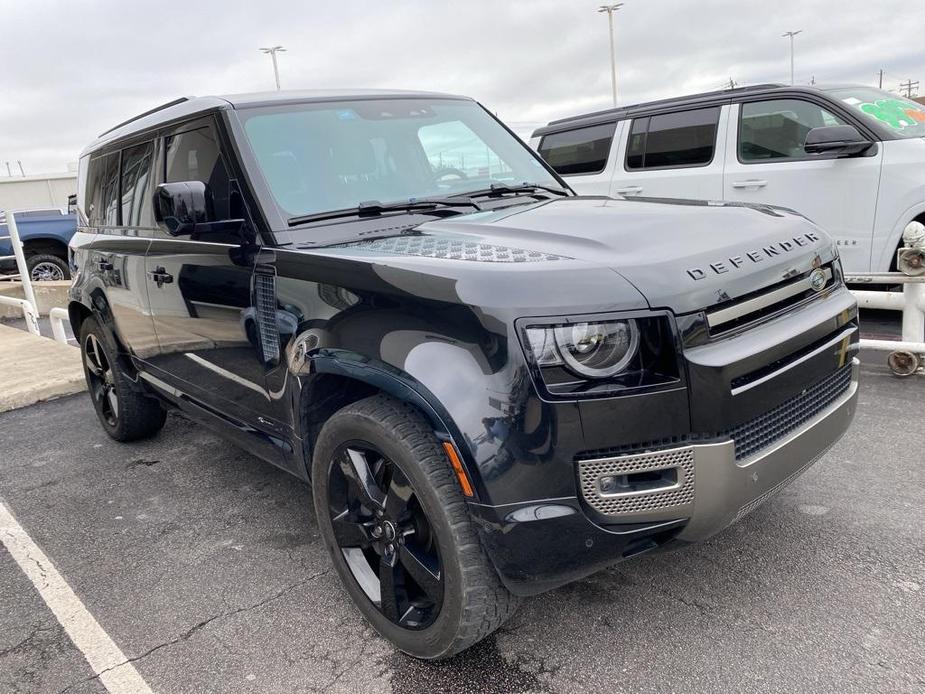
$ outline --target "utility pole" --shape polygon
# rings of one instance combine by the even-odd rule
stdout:
[[[906,92],[905,96],[908,98],[912,98],[913,94],[913,90],[917,91],[919,85],[919,81],[914,81],[910,79],[905,82],[899,84],[901,90],[905,88]]]
[[[287,50],[282,46],[277,44],[277,46],[261,48],[259,49],[262,53],[271,55],[276,87],[277,91],[281,89],[280,84],[279,74],[277,60],[277,52],[284,52]]]
[[[882,89],[883,87],[883,78],[884,70],[880,68],[879,73],[879,88]]]
[[[610,41],[610,49],[613,105],[617,106],[616,62],[615,57],[613,18],[613,13],[617,11],[622,7],[624,2],[606,5],[601,5],[597,11],[600,13],[606,13],[608,17]]]
[[[790,84],[794,85],[794,37],[802,32],[802,30],[798,30],[796,31],[789,31],[782,34],[782,37],[790,37]]]
[[[732,77],[730,77],[729,80],[729,89],[733,89],[736,87],[736,83]]]
[[[21,160],[17,160],[17,163],[21,173],[22,177],[26,177],[23,166]]]

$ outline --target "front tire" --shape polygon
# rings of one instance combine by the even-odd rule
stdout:
[[[94,318],[87,318],[82,324],[80,332],[80,342],[85,376],[89,392],[102,427],[110,437],[123,443],[148,438],[154,435],[163,427],[166,420],[166,412],[157,401],[138,391],[123,368],[115,350],[110,346],[102,329]]]
[[[432,430],[415,409],[382,395],[365,399],[336,412],[324,426],[318,438],[312,464],[313,498],[320,530],[345,587],[364,616],[380,634],[408,654],[422,659],[440,659],[452,656],[491,634],[513,614],[519,602],[500,582],[479,541],[454,474]]]

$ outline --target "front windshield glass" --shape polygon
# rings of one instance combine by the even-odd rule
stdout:
[[[245,132],[262,173],[284,217],[290,217],[353,208],[364,202],[401,202],[484,190],[493,185],[517,185],[525,183],[561,187],[532,153],[474,101],[446,99],[381,99],[311,103],[253,109],[240,112]]]
[[[865,118],[887,126],[898,136],[904,138],[925,137],[925,106],[908,99],[875,88],[857,87],[855,88],[842,88],[830,90],[830,94],[862,114]]]

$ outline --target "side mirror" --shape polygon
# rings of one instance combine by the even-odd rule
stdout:
[[[204,183],[197,181],[164,183],[157,186],[154,196],[154,211],[156,221],[172,236],[192,235],[197,225],[208,222],[207,189]]]
[[[69,194],[67,198],[67,215],[73,214],[76,212],[77,202],[77,194]]]
[[[853,125],[836,125],[812,128],[807,134],[804,146],[804,150],[809,154],[835,154],[839,157],[847,157],[860,155],[867,151],[873,146],[873,142],[866,139]]]

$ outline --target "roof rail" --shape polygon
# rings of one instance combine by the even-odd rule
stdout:
[[[181,97],[139,114],[116,125],[100,134],[99,137],[102,137],[124,126],[154,113],[185,102],[190,100],[193,97]]]
[[[733,94],[782,88],[787,85],[776,83],[765,83],[717,90],[637,103],[566,117],[551,121],[546,127],[561,125],[597,116],[618,115],[650,107],[669,106],[676,103],[683,104],[709,98]]]

